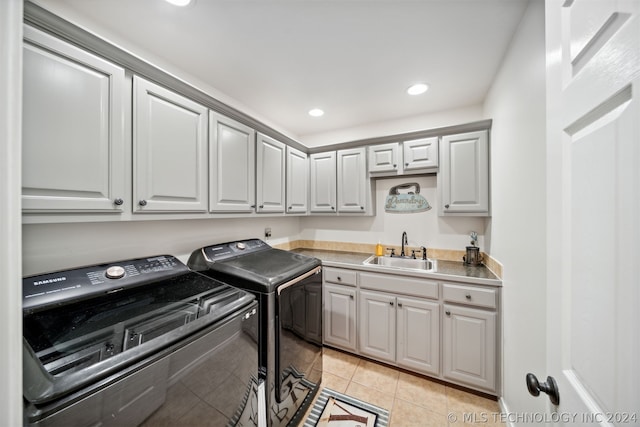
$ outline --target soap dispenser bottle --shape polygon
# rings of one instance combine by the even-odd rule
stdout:
[[[375,255],[378,256],[383,256],[383,247],[380,242],[378,242],[375,249]]]

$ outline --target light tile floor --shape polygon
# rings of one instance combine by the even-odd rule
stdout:
[[[435,426],[441,427],[476,426],[504,426],[500,419],[500,410],[497,401],[452,387],[435,381],[346,353],[331,349],[325,347],[323,355],[323,374],[322,387],[326,387],[381,407],[390,411],[390,427],[410,427],[414,426],[425,427]]]

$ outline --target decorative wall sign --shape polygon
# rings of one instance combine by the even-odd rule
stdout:
[[[428,202],[420,193],[420,188],[419,184],[414,182],[398,185],[391,188],[385,202],[385,211],[391,213],[412,213],[428,211],[431,207]],[[400,193],[399,189],[409,189],[414,186],[415,191],[410,191],[406,193]]]

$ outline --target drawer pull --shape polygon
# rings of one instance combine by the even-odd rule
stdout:
[[[472,298],[470,293],[467,293],[465,296],[465,297],[467,300],[471,300],[471,298]]]
[[[337,278],[338,281],[342,281],[342,279],[339,275]]]

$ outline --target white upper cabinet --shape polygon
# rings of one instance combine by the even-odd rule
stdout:
[[[308,188],[309,162],[307,154],[288,145],[286,151],[287,156],[286,169],[286,178],[287,182],[286,187],[286,212],[291,214],[298,213],[307,213],[308,207]]]
[[[405,141],[401,143],[397,142],[377,145],[368,146],[368,157],[369,163],[368,170],[370,175],[375,176],[393,176],[397,175],[436,172],[438,165],[438,137],[431,137]]]
[[[368,198],[367,190],[369,181],[366,172],[366,147],[341,150],[337,151],[337,208],[338,212],[366,213]]]
[[[130,171],[125,159],[124,114],[125,73],[123,69],[94,55],[30,27],[24,27],[23,70],[22,207],[24,212],[120,212],[130,208],[130,197],[125,178]]]
[[[436,168],[438,167],[438,137],[431,137],[429,138],[425,138],[403,142],[403,167],[405,172]]]
[[[450,135],[442,137],[440,151],[441,162],[438,177],[438,190],[440,194],[440,215],[446,215],[455,214],[464,215],[489,216],[489,158],[488,131],[479,131],[456,135]]]
[[[134,75],[134,118],[133,123],[134,165],[134,212],[205,212],[207,207],[207,108],[163,87]]]
[[[210,112],[210,195],[210,211],[215,212],[253,212],[255,207],[255,131],[249,127],[222,115]]]
[[[395,142],[391,143],[370,146],[368,147],[369,167],[369,173],[374,174],[382,173],[389,174],[396,174],[402,170],[400,144]]]
[[[274,139],[260,133],[258,133],[256,143],[256,174],[257,178],[256,183],[256,211],[259,213],[281,213],[285,211],[285,167],[286,145]]]
[[[315,153],[310,155],[310,211],[314,213],[336,213],[336,206],[337,202],[336,195],[336,151],[321,153]]]

